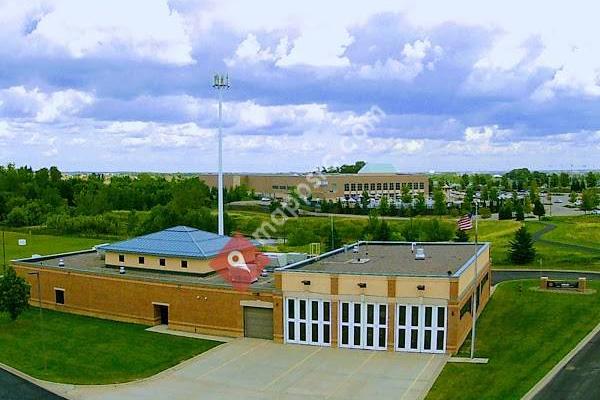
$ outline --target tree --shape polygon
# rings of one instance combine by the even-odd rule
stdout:
[[[457,229],[455,233],[455,236],[454,241],[457,242],[467,242],[469,241],[469,237],[468,233],[464,230],[460,229]]]
[[[464,191],[470,184],[470,178],[468,174],[463,174],[461,177],[461,185]]]
[[[587,187],[589,188],[593,188],[596,187],[598,181],[596,175],[594,174],[595,173],[591,171],[587,173],[585,179],[587,183]]]
[[[517,221],[524,221],[525,217],[524,213],[524,209],[521,203],[519,201],[516,205],[515,210],[515,217]]]
[[[533,210],[533,208],[531,200],[529,197],[525,197],[524,201],[523,202],[523,210],[525,214],[531,214]]]
[[[424,214],[427,208],[426,203],[426,201],[423,193],[418,193],[415,205],[415,210],[417,214]]]
[[[380,223],[376,233],[375,239],[377,240],[384,241],[388,241],[391,239],[392,233],[390,229],[388,224],[385,219],[382,219],[381,223]]]
[[[542,219],[540,218],[545,215],[545,210],[544,206],[540,200],[538,198],[534,203],[533,214],[539,217],[538,218],[538,219]]]
[[[17,276],[16,272],[12,266],[8,266],[3,277],[0,280],[0,312],[7,312],[12,320],[16,320],[21,313],[27,308],[30,295],[30,285],[21,277]]]
[[[444,193],[440,190],[439,189],[435,190],[433,195],[434,205],[434,213],[437,215],[442,215],[446,214],[447,210],[446,201]]]
[[[388,215],[389,213],[389,202],[387,196],[382,196],[380,200],[379,209],[380,214],[383,215]]]
[[[513,215],[513,211],[510,202],[507,202],[500,208],[499,213],[499,217],[497,217],[501,220],[512,219]]]
[[[535,259],[536,253],[531,236],[524,225],[515,234],[514,240],[510,241],[509,256],[510,261],[519,265],[530,263]]]
[[[401,190],[401,200],[403,204],[403,208],[410,208],[412,205],[413,197],[408,186],[404,185]]]
[[[576,202],[578,198],[578,194],[576,192],[572,191],[569,196],[569,201],[570,203],[574,203]]]
[[[363,211],[369,210],[368,209],[368,207],[370,203],[370,197],[367,191],[365,191],[367,190],[363,191],[360,200],[360,204]]]
[[[372,237],[376,237],[378,231],[381,223],[378,212],[378,211],[374,209],[369,212],[369,216],[367,226],[364,228],[363,233],[363,237],[366,237],[368,234]]]
[[[600,203],[600,198],[596,189],[587,189],[582,192],[582,199],[581,209],[587,212],[595,209]]]
[[[422,227],[422,233],[424,241],[436,242],[437,241],[448,241],[452,239],[453,235],[453,228],[452,224],[446,223],[441,222],[439,218],[435,218],[430,220],[423,222]]]

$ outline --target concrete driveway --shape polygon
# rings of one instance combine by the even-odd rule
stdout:
[[[327,348],[297,345],[279,345],[269,341],[250,339],[239,339],[220,346],[149,379],[125,384],[106,386],[83,386],[53,385],[55,391],[70,399],[171,399],[374,399],[419,399],[424,397],[442,369],[447,359],[446,355],[383,352]]]

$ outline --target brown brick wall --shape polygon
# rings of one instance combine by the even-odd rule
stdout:
[[[274,299],[271,292],[255,293],[243,292],[227,289],[144,281],[117,277],[112,277],[62,270],[15,265],[18,274],[26,279],[31,285],[31,303],[37,306],[39,297],[37,290],[37,277],[27,272],[40,271],[43,307],[102,318],[152,325],[158,323],[153,303],[169,304],[169,327],[176,329],[200,333],[237,337],[243,335],[243,308],[239,302],[243,300],[258,300],[266,302],[274,302],[274,338],[282,337],[282,304],[280,296]],[[65,305],[55,304],[55,288],[65,289]]]
[[[448,305],[448,323],[447,346],[447,353],[456,354],[470,333],[472,325],[472,317],[470,313],[466,313],[461,320],[460,315],[460,310],[469,299],[474,292],[474,288],[472,287],[465,291],[460,298],[457,297],[458,289],[458,282],[452,281],[450,287],[450,299]],[[491,264],[489,263],[479,272],[478,281],[478,286],[487,272],[489,275],[489,279],[482,289],[479,308],[478,309],[478,316],[480,315],[489,301],[491,288]]]

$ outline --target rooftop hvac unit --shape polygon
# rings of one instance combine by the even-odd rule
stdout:
[[[425,260],[425,253],[423,248],[417,248],[415,254],[415,260]]]

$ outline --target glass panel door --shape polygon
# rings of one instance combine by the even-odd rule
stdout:
[[[339,342],[341,347],[382,350],[386,350],[387,336],[387,304],[350,302],[340,302],[340,334]]]
[[[446,345],[447,310],[445,306],[425,305],[407,305],[399,304],[396,311],[397,315],[396,332],[396,350],[402,351],[444,353]]]
[[[330,335],[331,313],[331,303],[327,301],[315,299],[306,299],[286,298],[284,314],[285,339],[287,343],[294,343],[318,345],[330,345],[331,341]]]

